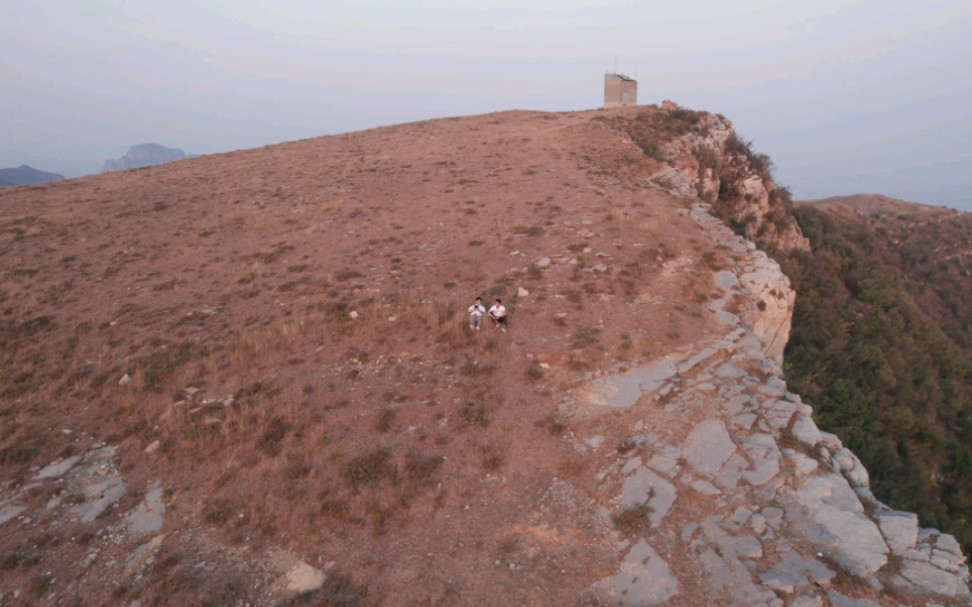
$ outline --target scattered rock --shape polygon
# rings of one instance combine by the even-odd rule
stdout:
[[[827,595],[833,607],[881,607],[883,606],[866,599],[859,599],[846,596],[835,590],[829,590]]]
[[[821,439],[821,432],[810,417],[799,417],[792,427],[791,432],[794,437],[801,442],[811,447],[815,447]]]
[[[622,374],[597,379],[590,388],[589,399],[594,404],[612,407],[630,407],[634,405],[646,395],[654,392],[662,387],[664,383],[673,378],[677,373],[675,364],[670,361],[665,360],[650,366],[632,370]]]
[[[823,598],[819,596],[806,595],[795,598],[791,604],[791,607],[823,607]]]
[[[326,576],[320,571],[303,562],[301,562],[285,575],[286,589],[290,592],[296,595],[304,594],[321,588],[326,580]]]
[[[704,480],[698,479],[691,483],[690,487],[697,492],[706,496],[713,496],[721,494],[722,492],[710,482]]]
[[[598,435],[585,439],[584,442],[590,447],[595,450],[599,448],[603,444],[604,440],[604,435]]]
[[[545,257],[536,261],[534,265],[540,268],[546,268],[550,266],[552,262],[549,257]]]
[[[518,287],[517,292],[517,296],[520,297],[526,297],[530,294],[528,290],[522,287]]]
[[[757,433],[750,436],[743,445],[746,455],[753,463],[751,470],[743,472],[743,477],[746,481],[755,486],[762,486],[778,474],[780,470],[780,459],[781,455],[775,440],[770,434],[762,433]]]
[[[769,588],[787,593],[799,592],[811,585],[824,586],[829,585],[836,576],[836,574],[820,562],[813,558],[803,556],[795,551],[791,550],[786,552],[775,566],[759,576]]]
[[[4,505],[0,507],[0,525],[1,525],[15,518],[25,511],[26,507],[18,505]]]
[[[625,480],[622,491],[621,504],[623,508],[631,508],[647,504],[651,511],[648,516],[651,525],[658,525],[666,515],[676,499],[676,490],[674,485],[645,468],[641,467]]]
[[[126,560],[126,572],[130,575],[144,568],[147,564],[153,553],[161,546],[164,536],[158,535],[138,547]]]
[[[904,551],[903,556],[901,574],[902,580],[913,585],[924,592],[941,594],[947,596],[969,595],[969,571],[957,541],[950,535],[942,534],[935,530],[921,529],[918,533],[918,540],[914,548]]]
[[[641,539],[633,546],[626,556],[618,573],[599,582],[596,586],[615,600],[625,605],[642,606],[662,605],[679,592],[678,580],[672,573],[668,565],[646,541]]]
[[[918,533],[918,519],[916,514],[898,511],[877,511],[874,517],[892,553],[900,556],[916,545]]]
[[[163,490],[156,481],[146,494],[144,499],[129,516],[127,522],[127,530],[134,535],[143,535],[157,533],[162,529],[164,520],[165,506],[162,500]]]
[[[800,477],[806,476],[816,471],[819,467],[819,462],[801,452],[790,449],[784,449],[783,452],[792,464],[796,475]]]
[[[786,492],[795,501],[787,509],[787,519],[792,530],[827,552],[835,553],[837,561],[855,575],[866,577],[880,569],[887,561],[888,546],[874,522],[867,517],[859,500],[844,478],[833,473],[808,477],[797,490]]]
[[[729,435],[726,426],[722,421],[714,419],[707,419],[697,426],[689,435],[682,448],[683,455],[690,465],[698,471],[709,476],[714,476],[735,451],[736,447]]]
[[[132,377],[128,374],[126,373],[119,379],[118,384],[120,386],[124,386],[129,384],[133,381]]]
[[[72,456],[59,462],[50,464],[39,471],[35,478],[36,479],[56,478],[62,476],[77,464],[81,460],[81,456]]]
[[[82,501],[70,510],[83,523],[91,523],[104,511],[123,497],[126,491],[126,484],[114,462],[118,448],[107,446],[91,450],[84,455],[70,482],[71,494],[82,496]]]

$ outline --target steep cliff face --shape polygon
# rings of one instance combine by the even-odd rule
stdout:
[[[151,166],[187,158],[186,154],[180,149],[167,147],[153,143],[133,145],[124,156],[118,159],[110,159],[105,161],[103,172],[126,170]]]

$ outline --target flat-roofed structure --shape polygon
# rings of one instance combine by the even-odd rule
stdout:
[[[604,79],[604,108],[627,106],[632,106],[637,104],[637,81],[623,74],[611,73],[606,73]]]

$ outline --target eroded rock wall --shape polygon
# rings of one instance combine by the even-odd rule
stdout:
[[[749,143],[739,136],[728,119],[718,114],[699,113],[697,126],[686,134],[672,140],[665,148],[670,165],[684,176],[690,189],[699,199],[712,205],[712,212],[730,226],[739,234],[758,243],[763,247],[770,246],[785,252],[795,250],[810,251],[810,245],[789,210],[790,200],[789,191],[775,182],[771,175],[772,164],[768,156],[755,152]],[[689,112],[681,108],[668,106],[667,113]]]
[[[749,329],[764,347],[768,356],[778,364],[782,364],[784,349],[789,338],[796,295],[789,281],[777,262],[756,247],[754,242],[741,238],[735,238],[725,229],[722,221],[715,217],[713,205],[702,202],[693,208],[691,213],[695,220],[720,233],[719,239],[725,244],[726,239],[732,239],[733,246],[746,248],[748,261],[745,266],[724,270],[715,275],[718,286],[724,289],[742,288],[743,296],[740,301],[751,307],[744,316]],[[695,193],[696,183],[688,173],[675,167],[669,167],[654,176],[654,185],[671,193],[690,200],[699,200]],[[728,302],[720,300],[710,307],[718,314],[723,314]]]

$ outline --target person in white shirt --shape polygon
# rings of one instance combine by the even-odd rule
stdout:
[[[489,309],[488,313],[491,319],[505,332],[507,327],[507,311],[500,299],[496,299],[494,305]]]
[[[481,330],[483,319],[486,313],[486,309],[483,305],[481,297],[477,297],[473,305],[468,308],[468,313],[470,317],[470,328],[474,330]]]

